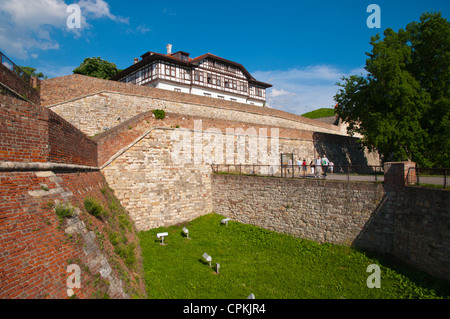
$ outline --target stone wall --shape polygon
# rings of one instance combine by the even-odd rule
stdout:
[[[138,230],[147,230],[154,227],[167,226],[190,220],[212,211],[210,175],[210,167],[202,163],[198,164],[192,163],[173,163],[172,156],[173,142],[169,133],[173,130],[154,129],[133,145],[124,153],[102,169],[104,176],[124,207],[128,210]]]
[[[212,178],[213,211],[238,221],[277,231],[291,234],[315,241],[349,245],[390,255],[397,259],[445,280],[450,281],[450,198],[447,191],[443,190],[414,187],[397,187],[375,183],[327,181],[323,180],[285,179],[278,178],[222,175],[214,174]]]
[[[41,90],[41,101],[42,105],[49,107],[90,136],[102,132],[105,127],[110,128],[139,114],[154,109],[163,109],[169,112],[191,115],[205,116],[220,119],[229,119],[267,125],[288,127],[337,134],[341,134],[338,126],[318,121],[275,109],[217,99],[137,85],[105,80],[79,75],[71,75],[62,77],[43,80]]]
[[[311,161],[318,152],[312,132],[292,129],[270,127],[228,120],[219,120],[203,117],[166,113],[164,120],[156,120],[151,112],[145,112],[93,138],[98,143],[99,163],[109,184],[115,191],[125,208],[129,211],[139,230],[143,230],[183,222],[204,214],[210,213],[212,209],[210,187],[211,164],[236,164],[240,169],[239,164],[272,165],[280,165],[280,152],[294,153],[296,159],[304,157]],[[356,164],[364,165],[376,163],[376,158],[372,160],[358,149],[354,139],[342,136],[324,135],[316,142],[330,150],[327,155],[335,161],[336,165]],[[331,150],[335,148],[340,151],[345,150],[348,157],[342,156],[337,152],[335,157]],[[275,166],[273,173],[279,173],[280,166]]]

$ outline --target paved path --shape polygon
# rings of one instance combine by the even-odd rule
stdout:
[[[377,175],[375,180],[375,175],[351,175],[347,176],[347,174],[327,174],[327,180],[335,180],[348,181],[348,180],[352,181],[383,182],[385,177],[382,175]],[[428,184],[443,185],[444,181],[444,176],[439,177],[435,177],[425,176],[423,177],[419,176],[419,182],[424,184]],[[315,177],[311,174],[306,174],[304,178],[314,179]],[[295,173],[295,178],[303,177],[304,176],[297,173]],[[450,185],[450,177],[447,177],[447,185]],[[288,177],[292,177],[292,173],[287,176]],[[276,174],[274,175],[280,177],[280,174]]]

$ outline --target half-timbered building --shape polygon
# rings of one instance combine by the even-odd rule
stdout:
[[[133,65],[122,71],[110,79],[122,82],[155,87],[157,88],[221,99],[243,103],[264,106],[266,99],[266,89],[273,85],[258,81],[240,64],[209,53],[191,59],[189,53],[181,51],[172,53],[170,43],[167,47],[167,54],[148,52],[142,55],[140,60],[136,58]]]

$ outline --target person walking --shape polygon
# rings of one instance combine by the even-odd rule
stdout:
[[[319,155],[316,160],[315,163],[315,177],[316,177],[320,178],[321,170],[321,159],[320,155]]]
[[[297,163],[299,174],[300,175],[302,165],[302,161],[299,159],[298,158]]]
[[[334,168],[334,164],[331,160],[329,164],[330,172],[332,174],[333,174]]]
[[[311,160],[310,165],[311,169],[311,173],[314,177],[315,175],[315,164],[314,160]]]
[[[306,172],[307,170],[307,166],[306,161],[304,158],[302,164],[303,178],[305,178]]]
[[[327,172],[329,164],[329,161],[325,154],[324,154],[322,158],[322,164],[323,178],[325,179],[327,176]]]

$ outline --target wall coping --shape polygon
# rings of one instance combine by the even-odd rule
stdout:
[[[99,167],[81,165],[60,163],[48,162],[20,162],[4,161],[0,161],[0,171],[42,171],[63,170],[82,171],[89,170],[93,170],[98,171]]]

